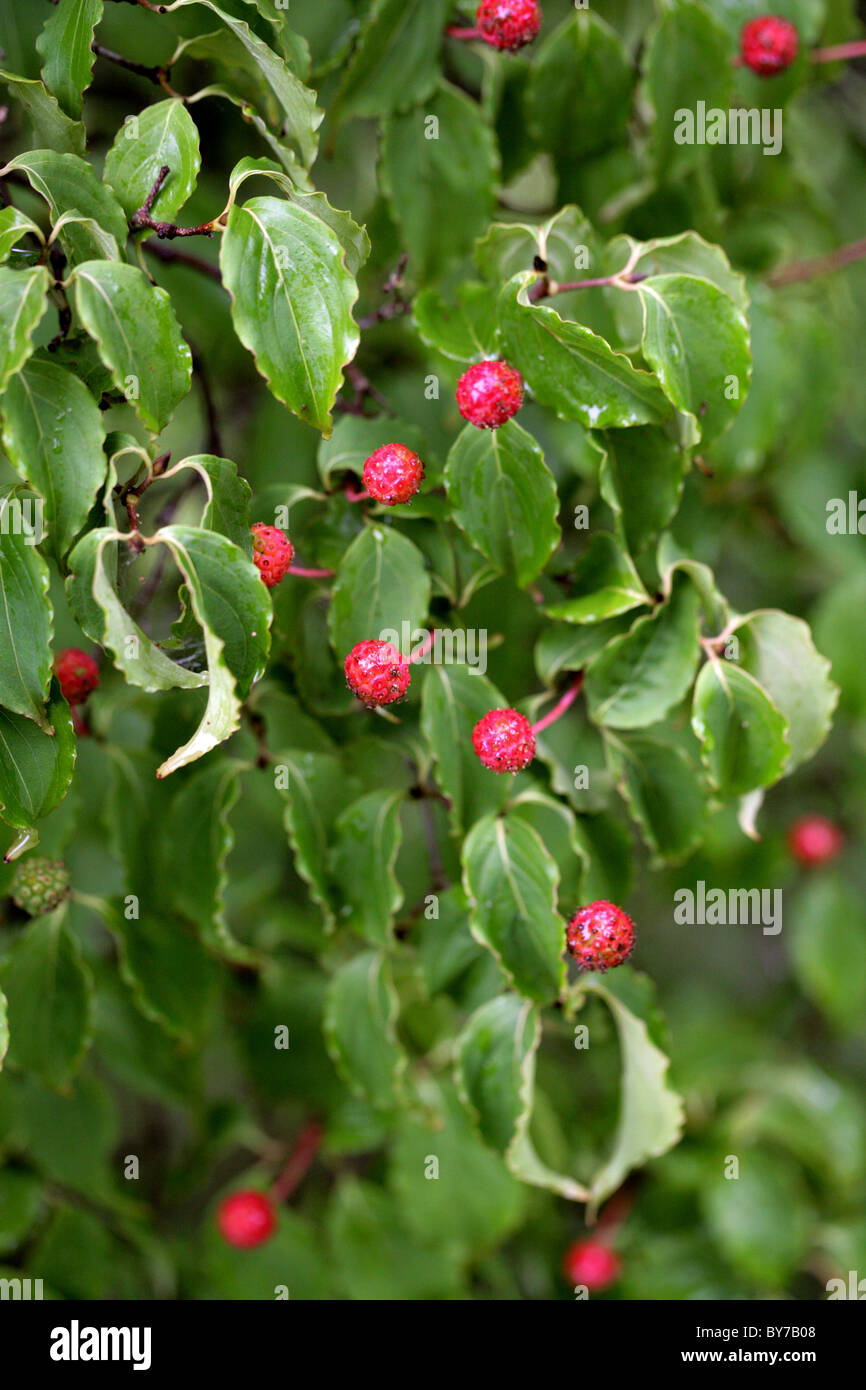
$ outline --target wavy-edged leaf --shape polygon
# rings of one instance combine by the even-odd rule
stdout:
[[[790,752],[784,769],[786,774],[814,755],[828,736],[840,689],[830,679],[830,662],[816,650],[808,625],[800,619],[777,610],[759,610],[738,618],[732,629],[740,643],[739,662],[743,670],[752,675],[787,721]]]
[[[575,274],[579,265],[576,259],[577,250],[585,248],[592,259],[596,252],[596,238],[591,223],[577,206],[568,203],[547,221],[539,224],[512,222],[492,224],[484,236],[476,240],[475,259],[482,274],[498,288],[519,273],[534,271],[536,259],[545,262],[548,275],[555,281],[569,281]]]
[[[351,314],[358,295],[357,285],[346,265],[345,252],[335,232],[306,207],[270,197],[256,197],[230,209],[219,256],[224,282],[232,297],[232,317],[237,335],[252,354],[273,395],[300,418],[327,435],[332,431],[331,410],[342,383],[343,367],[354,358],[360,335]]]
[[[630,557],[611,534],[600,532],[592,536],[588,546],[575,568],[568,598],[545,609],[550,616],[569,623],[586,624],[601,623],[650,602]]]
[[[65,904],[52,913],[34,920],[0,963],[0,980],[8,1002],[9,1049],[7,1065],[26,1071],[53,1088],[61,1088],[77,1070],[92,1039],[92,1013],[93,981],[77,942],[67,926],[67,909]]]
[[[333,207],[324,193],[318,191],[310,192],[298,186],[297,180],[270,159],[245,157],[236,164],[229,178],[230,199],[233,204],[240,186],[250,177],[265,177],[276,183],[289,200],[313,214],[335,233],[344,250],[346,265],[351,274],[356,276],[368,259],[371,251],[370,239],[365,228],[357,223],[348,212]]]
[[[25,716],[0,708],[0,816],[9,825],[24,832],[32,832],[39,821],[63,799],[72,779],[76,753],[76,744],[69,710],[55,679],[52,683],[46,715],[47,724],[55,731],[52,735]]]
[[[8,206],[0,209],[0,261],[5,261],[15,247],[28,235],[34,236],[40,244],[44,244],[44,238],[41,230],[36,223],[13,206]]]
[[[703,759],[712,780],[722,797],[731,798],[770,785],[782,775],[790,754],[787,719],[753,677],[731,662],[715,659],[706,662],[699,675],[695,687],[692,714],[692,727],[702,746]]]
[[[354,930],[375,946],[386,946],[391,940],[394,917],[403,901],[403,892],[394,873],[394,865],[402,839],[400,809],[404,798],[402,792],[380,788],[366,794],[345,808],[337,818],[330,858],[331,875],[339,885],[345,905],[341,913]]]
[[[120,245],[125,244],[128,228],[122,209],[112,193],[98,178],[90,164],[73,153],[60,153],[55,149],[37,149],[15,157],[2,172],[14,169],[24,174],[34,190],[44,198],[48,205],[53,224],[73,209],[86,218],[92,219]],[[72,223],[61,235],[60,239],[73,265],[104,256],[104,243],[85,227]]]
[[[27,717],[45,726],[44,706],[47,699],[51,672],[51,645],[53,633],[53,612],[49,596],[49,569],[34,545],[35,537],[26,535],[6,522],[6,510],[19,499],[0,496],[0,653],[0,705],[13,712]]]
[[[47,292],[51,282],[47,268],[38,264],[28,269],[15,270],[0,266],[0,318],[3,324],[3,336],[0,345],[0,393],[4,392],[11,377],[19,371],[34,351],[33,335],[48,307]]]
[[[391,1110],[401,1102],[407,1058],[395,1035],[399,1005],[387,959],[381,953],[369,951],[355,957],[336,972],[328,986],[323,1027],[327,1047],[335,1066],[351,1089],[363,1096],[377,1109]]]
[[[47,87],[57,98],[60,104],[71,117],[80,118],[84,91],[90,85],[95,54],[91,48],[95,29],[103,15],[103,0],[57,0],[56,6],[47,19],[35,46],[43,59],[42,77]]]
[[[410,643],[420,641],[416,634],[427,618],[432,584],[421,553],[413,543],[400,534],[383,526],[371,525],[359,534],[343,556],[334,585],[328,620],[331,643],[341,661],[358,641],[381,638],[387,632],[395,646],[401,648],[403,623],[409,623]]]
[[[482,675],[465,666],[444,664],[431,666],[425,676],[422,697],[421,728],[437,764],[437,783],[450,802],[450,815],[456,829],[472,826],[481,816],[499,809],[504,803],[510,790],[508,777],[491,774],[480,761],[471,744],[471,734],[476,723],[492,709],[505,707],[507,702],[498,690]]]
[[[659,427],[645,426],[624,430],[608,431],[604,437],[604,452],[599,471],[599,483],[601,494],[615,513],[617,534],[625,548],[636,556],[670,523],[678,508],[690,460],[688,455]]]
[[[559,504],[555,481],[546,464],[539,444],[513,419],[497,430],[480,430],[468,423],[451,448],[445,470],[445,480],[455,519],[473,545],[501,571],[514,570],[519,586],[528,585],[542,569],[561,539],[557,519]]]
[[[335,924],[337,908],[335,891],[327,871],[328,848],[334,824],[349,792],[347,775],[336,757],[327,753],[303,749],[280,748],[277,753],[278,765],[287,767],[288,781],[284,825],[293,848],[297,873],[309,886],[311,898],[321,907],[328,930]]]
[[[101,359],[112,374],[116,388],[125,396],[146,428],[156,435],[162,430],[191,386],[192,356],[180,330],[169,295],[163,289],[150,284],[143,272],[134,266],[102,260],[78,264],[71,278],[76,309],[83,325],[97,345]]]
[[[439,78],[439,55],[449,7],[448,0],[374,0],[342,82],[333,101],[332,114],[341,121],[355,117],[383,116],[418,105],[429,97]]]
[[[424,289],[413,301],[413,321],[420,336],[427,345],[451,359],[463,362],[472,362],[493,355],[497,325],[497,291],[489,285],[468,281],[456,288],[453,303],[435,288]]]
[[[565,978],[563,955],[565,941],[564,924],[556,912],[559,869],[535,830],[521,819],[486,816],[472,827],[464,843],[462,854],[464,888],[471,904],[470,926],[476,939],[491,951],[518,992],[544,1004],[557,999]]]
[[[542,148],[553,152],[558,161],[579,161],[621,141],[630,114],[633,82],[632,66],[619,34],[600,18],[585,9],[567,19],[545,38],[532,62],[525,98],[526,117],[534,140]]]
[[[425,436],[418,426],[394,417],[365,417],[347,414],[338,421],[331,436],[321,441],[318,450],[318,469],[325,487],[332,488],[334,479],[341,473],[352,472],[361,478],[365,461],[375,450],[388,443],[401,442],[418,454],[423,460],[425,448]]]
[[[104,181],[113,191],[128,217],[141,208],[164,166],[168,167],[169,173],[151,207],[152,218],[165,221],[173,221],[195,189],[200,163],[198,130],[183,101],[171,98],[146,107],[120,128],[106,156],[103,174]]]
[[[86,129],[80,120],[71,120],[61,109],[57,100],[41,80],[22,77],[8,71],[0,70],[0,79],[24,108],[33,130],[34,139],[38,145],[55,151],[59,154],[66,153],[83,156],[86,145]]]
[[[252,539],[250,525],[251,487],[239,474],[234,461],[210,454],[189,455],[160,476],[165,481],[189,470],[196,472],[204,485],[207,500],[199,523],[202,529],[215,531],[225,536],[248,555],[252,557]]]
[[[657,864],[682,862],[702,842],[706,818],[707,798],[704,782],[697,769],[682,748],[669,741],[651,734],[635,733],[613,735],[608,733],[605,740],[609,762],[617,787]]]

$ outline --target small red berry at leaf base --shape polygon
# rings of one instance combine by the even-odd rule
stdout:
[[[253,542],[253,560],[265,585],[270,589],[279,584],[291,567],[294,556],[294,549],[288,537],[278,528],[259,523],[252,526]]]
[[[616,1281],[620,1273],[621,1263],[617,1255],[600,1241],[591,1239],[575,1241],[566,1251],[563,1261],[563,1269],[566,1279],[573,1285],[584,1285],[589,1292],[601,1292]]]
[[[424,477],[424,465],[419,456],[402,443],[392,443],[381,447],[368,457],[363,468],[363,483],[371,497],[383,504],[391,506],[408,502],[417,492]]]
[[[600,900],[578,910],[567,925],[566,938],[568,951],[576,960],[581,971],[593,971],[604,972],[624,963],[632,953],[635,942],[634,924],[624,911],[610,902]]]
[[[780,73],[790,66],[796,57],[799,49],[799,39],[797,29],[787,19],[767,14],[744,25],[741,35],[741,55],[743,63],[758,75],[771,76]]]
[[[218,1229],[228,1243],[238,1248],[248,1249],[260,1246],[273,1235],[277,1223],[273,1205],[265,1194],[252,1190],[233,1193],[222,1201],[217,1211],[216,1218]]]
[[[476,24],[484,41],[500,50],[515,51],[533,41],[539,32],[542,17],[540,6],[536,0],[481,0],[476,15]]]
[[[837,826],[821,815],[812,815],[802,818],[793,824],[788,833],[789,848],[794,858],[804,867],[815,867],[825,864],[838,856],[844,845],[844,836]]]
[[[518,711],[508,708],[492,710],[480,719],[473,730],[472,741],[476,753],[486,767],[498,773],[515,773],[524,769],[532,760],[535,754],[535,738],[529,721]]]
[[[470,367],[458,383],[456,394],[457,404],[462,416],[476,427],[494,429],[503,425],[519,411],[523,402],[523,380],[521,374],[502,360],[485,360]]]
[[[381,640],[368,640],[357,644],[346,657],[344,667],[348,689],[369,708],[394,703],[405,695],[411,680],[411,672],[408,662],[392,644]]]
[[[99,685],[99,668],[94,659],[80,649],[70,648],[59,653],[55,659],[54,668],[63,695],[70,705],[76,705],[84,702]]]

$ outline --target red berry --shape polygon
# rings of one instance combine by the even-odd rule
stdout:
[[[274,1233],[277,1222],[273,1206],[266,1195],[258,1191],[250,1190],[233,1193],[222,1201],[216,1213],[217,1226],[226,1241],[237,1248],[246,1249],[254,1248],[266,1242]]]
[[[787,69],[797,56],[799,45],[798,33],[794,25],[784,18],[770,15],[757,18],[744,26],[741,35],[741,55],[743,63],[758,75],[770,77]]]
[[[458,383],[456,395],[458,407],[462,416],[478,428],[496,428],[504,424],[517,413],[523,402],[523,379],[519,372],[502,360],[485,360],[470,367]]]
[[[598,1240],[589,1239],[576,1241],[567,1249],[563,1261],[563,1269],[565,1276],[572,1285],[583,1285],[591,1292],[602,1291],[615,1282],[619,1275],[621,1267],[620,1260],[614,1252]]]
[[[374,499],[388,506],[408,502],[417,492],[424,477],[424,465],[420,457],[403,444],[393,443],[378,448],[366,461],[363,470],[363,480],[365,488]]]
[[[490,710],[475,726],[472,737],[473,748],[484,765],[498,773],[521,771],[531,762],[535,754],[535,740],[531,725],[525,716],[512,708]]]
[[[99,684],[99,668],[94,659],[80,649],[70,648],[59,653],[54,662],[54,670],[60,685],[62,694],[71,706],[83,703]]]
[[[844,837],[837,826],[821,815],[811,815],[800,819],[791,826],[788,833],[788,844],[793,857],[802,865],[806,867],[820,866],[836,858],[844,847]]]
[[[608,901],[600,900],[578,910],[568,923],[566,938],[568,951],[576,959],[581,970],[604,972],[625,962],[632,953],[636,941],[633,923],[623,910]]]
[[[294,556],[294,549],[288,537],[278,528],[259,523],[252,526],[253,542],[253,560],[265,585],[270,589],[279,584],[291,567]]]
[[[351,692],[368,707],[393,704],[404,696],[410,684],[411,674],[409,663],[391,643],[379,640],[368,640],[357,644],[347,656],[344,665],[347,684]]]
[[[476,24],[483,40],[500,50],[515,51],[534,40],[539,31],[542,17],[540,7],[536,0],[481,0],[476,14]]]

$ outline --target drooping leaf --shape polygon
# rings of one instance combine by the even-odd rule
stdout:
[[[618,536],[629,553],[637,556],[669,524],[679,505],[689,457],[660,427],[645,426],[624,430],[608,431],[604,437],[605,452],[600,465],[599,480],[601,494],[615,513]]]
[[[280,748],[278,755],[278,766],[284,766],[288,772],[287,802],[284,814],[284,824],[295,853],[295,862],[298,874],[309,886],[311,896],[322,910],[327,928],[334,926],[336,911],[336,893],[327,870],[328,844],[342,801],[348,793],[346,773],[336,757],[323,752]]]
[[[69,116],[78,119],[81,115],[83,92],[90,85],[94,56],[91,48],[95,28],[103,15],[103,0],[58,0],[57,5],[47,19],[36,46],[43,59],[42,77],[48,89],[53,93]]]
[[[568,599],[546,608],[550,616],[570,623],[587,624],[601,623],[649,602],[648,597],[630,557],[617,543],[614,537],[599,531],[592,537],[586,550],[575,568]]]
[[[369,792],[345,808],[337,819],[330,863],[332,876],[339,883],[346,906],[343,915],[352,928],[374,945],[386,946],[390,939],[394,915],[403,901],[403,892],[394,874],[394,864],[402,837],[399,815],[403,794],[382,788]]]
[[[333,101],[332,114],[340,120],[387,115],[418,105],[429,97],[439,78],[438,56],[449,7],[447,0],[374,0],[342,82]]]
[[[62,154],[84,155],[86,141],[86,130],[81,120],[71,120],[61,109],[57,100],[41,80],[26,78],[7,71],[0,70],[0,79],[24,108],[33,130],[33,137],[38,145]]]
[[[48,205],[53,224],[72,210],[94,222],[119,245],[123,245],[127,235],[127,225],[122,209],[110,190],[99,180],[90,164],[73,153],[60,153],[54,148],[31,150],[11,160],[6,170],[19,170]],[[85,225],[72,222],[60,236],[61,242],[72,263],[76,264],[105,256],[104,241]]]
[[[624,798],[656,863],[682,862],[702,841],[706,817],[706,787],[697,769],[681,747],[651,733],[606,735],[608,758],[618,789]]]
[[[713,782],[724,798],[741,795],[772,783],[781,776],[790,755],[787,720],[752,675],[730,662],[712,659],[703,666],[695,686],[691,726],[702,744],[704,762]]]
[[[75,739],[68,707],[55,681],[52,685],[46,716],[47,724],[55,731],[51,735],[29,718],[0,708],[0,815],[7,824],[23,832],[32,832],[40,819],[62,800],[71,782],[75,760]]]
[[[740,643],[740,662],[743,669],[755,678],[788,722],[789,756],[785,766],[786,774],[812,756],[826,739],[839,695],[838,689],[829,678],[830,664],[815,648],[808,625],[800,619],[776,610],[760,610],[739,618],[733,630]]]
[[[345,553],[334,585],[328,620],[331,643],[341,661],[357,642],[370,639],[389,640],[400,649],[403,644],[403,627],[406,623],[411,645],[421,639],[415,635],[425,622],[429,607],[431,586],[421,553],[412,542],[393,530],[374,525],[361,532]]]
[[[103,174],[104,182],[111,187],[127,216],[131,217],[144,203],[164,166],[170,170],[150,208],[153,219],[170,222],[174,220],[195,189],[200,163],[198,130],[184,103],[180,99],[171,98],[148,106],[121,126],[106,156]]]
[[[4,391],[11,378],[22,368],[34,350],[33,335],[48,307],[47,293],[50,283],[50,277],[46,268],[40,265],[24,270],[13,270],[0,266],[0,314],[4,327],[3,341],[0,345],[0,394]]]

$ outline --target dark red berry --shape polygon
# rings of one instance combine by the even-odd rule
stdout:
[[[222,1201],[217,1211],[216,1218],[218,1229],[226,1241],[237,1248],[248,1249],[258,1247],[269,1239],[275,1231],[277,1222],[273,1205],[265,1194],[252,1190],[233,1193]]]
[[[523,402],[523,379],[519,372],[502,360],[485,360],[470,367],[458,382],[456,395],[458,407],[462,416],[478,428],[497,428],[504,424],[517,413]]]
[[[844,837],[838,827],[822,815],[810,815],[799,820],[790,827],[788,834],[788,844],[793,857],[804,867],[814,867],[822,865],[836,858],[844,848]]]
[[[600,900],[578,910],[567,925],[566,938],[568,951],[576,960],[581,971],[595,971],[604,972],[625,962],[632,953],[636,941],[633,923],[623,910],[608,901]]]
[[[392,443],[379,448],[366,460],[363,470],[363,482],[370,496],[381,503],[391,506],[408,502],[417,492],[424,477],[424,465],[419,456],[402,443]]]
[[[576,1241],[568,1247],[563,1260],[563,1269],[566,1279],[573,1285],[584,1285],[589,1292],[601,1292],[615,1282],[620,1273],[621,1263],[616,1254],[600,1241],[591,1239]]]
[[[480,719],[473,730],[472,741],[476,753],[487,768],[500,773],[513,773],[523,770],[532,760],[535,754],[535,740],[531,725],[525,716],[512,708],[492,710]]]
[[[59,653],[54,662],[54,671],[60,684],[61,692],[70,705],[82,704],[99,685],[99,668],[94,659],[80,649],[70,648]]]
[[[408,662],[392,644],[379,640],[368,640],[357,644],[347,656],[344,665],[347,684],[351,692],[368,707],[387,705],[399,700],[405,695],[411,680],[411,671]]]
[[[534,40],[540,29],[542,16],[540,6],[536,0],[481,0],[476,15],[476,24],[483,40],[500,50],[515,51]]]
[[[743,63],[758,75],[769,76],[778,74],[788,68],[797,56],[799,45],[798,32],[792,23],[778,16],[768,15],[754,19],[743,27],[741,35],[741,55]]]
[[[288,537],[278,528],[259,523],[252,526],[253,542],[253,560],[265,585],[270,589],[279,584],[291,567],[294,556],[294,549]]]

